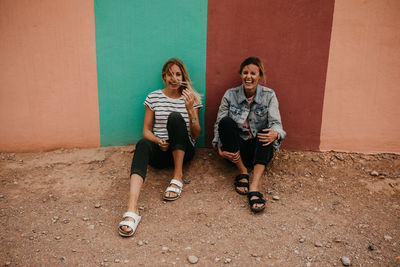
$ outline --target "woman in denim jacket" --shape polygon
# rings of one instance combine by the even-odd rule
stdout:
[[[254,213],[265,210],[265,200],[263,196],[259,191],[260,180],[267,165],[272,159],[274,151],[278,149],[282,140],[285,138],[286,134],[282,127],[281,119],[276,96],[273,90],[258,84],[261,79],[265,82],[265,75],[263,65],[259,58],[253,57],[249,57],[243,61],[240,66],[239,73],[243,84],[238,87],[227,90],[222,99],[214,128],[214,134],[213,145],[218,151],[219,155],[235,164],[239,172],[235,179],[235,189],[239,194],[248,196],[250,208]],[[253,176],[249,186],[249,177],[248,168],[253,168]]]

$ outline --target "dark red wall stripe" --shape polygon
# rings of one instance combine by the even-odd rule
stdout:
[[[213,137],[213,126],[221,98],[227,89],[240,85],[238,68],[242,60],[249,56],[258,56],[263,60],[267,77],[267,86],[274,89],[278,97],[284,127],[288,134],[287,138],[284,143],[284,148],[304,150],[318,150],[320,139],[321,120],[331,32],[334,4],[334,0],[317,1],[313,0],[306,1],[302,0],[293,1],[257,0],[248,1],[238,0],[209,0],[208,4],[206,92],[206,104],[205,125],[206,145],[210,145]]]

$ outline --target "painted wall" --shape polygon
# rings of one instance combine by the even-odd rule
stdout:
[[[321,136],[321,150],[332,150],[370,152],[400,152],[400,89],[400,0],[350,1],[340,0],[335,2],[335,17],[333,25],[328,72],[326,84]]]
[[[0,5],[0,151],[23,151],[44,150],[59,147],[89,147],[98,146],[100,142],[98,108],[94,21],[93,1],[72,0],[66,1],[54,0],[30,1],[26,0],[1,0]]]
[[[96,26],[96,36],[98,71],[99,101],[101,146],[133,144],[142,137],[143,118],[145,109],[143,103],[148,93],[164,88],[161,77],[162,65],[171,57],[177,57],[183,60],[187,67],[195,88],[201,94],[205,94],[206,43],[207,1],[189,0],[182,1],[178,0],[162,1],[155,0],[137,1],[123,1],[95,0]],[[204,126],[204,108],[200,112],[200,123]],[[204,145],[203,130],[199,145]]]
[[[216,114],[222,95],[227,89],[241,84],[237,72],[241,60],[251,55],[259,56],[266,66],[267,86],[275,90],[279,99],[284,128],[289,133],[282,147],[289,149],[334,150],[368,152],[400,152],[400,107],[397,103],[400,96],[397,86],[400,81],[400,2],[396,0],[347,1],[341,0],[295,0],[291,1],[253,0],[249,2],[234,0],[167,0],[163,1],[101,0],[58,0],[26,1],[1,0],[0,8],[0,151],[33,151],[67,147],[89,147],[132,144],[141,138],[144,109],[143,102],[149,92],[162,88],[161,67],[169,57],[180,57],[187,65],[195,88],[202,93],[205,106],[200,115],[203,132],[198,144],[210,146]]]
[[[210,145],[213,135],[213,126],[221,98],[227,89],[240,85],[238,70],[240,64],[247,56],[257,56],[261,58],[264,64],[267,80],[266,86],[274,89],[278,97],[283,125],[288,134],[283,144],[283,148],[298,149],[318,149],[319,143],[325,82],[329,51],[330,34],[333,12],[333,1],[290,1],[256,0],[249,2],[238,0],[209,0],[207,47],[207,67],[206,134],[206,144]]]

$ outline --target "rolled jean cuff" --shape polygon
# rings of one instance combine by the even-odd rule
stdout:
[[[256,160],[255,160],[253,164],[253,166],[257,164],[259,164],[263,165],[267,167],[267,165],[268,165],[270,161]]]
[[[143,180],[144,182],[146,175],[146,173],[141,172],[143,171],[137,170],[131,170],[131,172],[130,176],[133,176],[131,175],[136,174],[140,176]]]
[[[183,151],[186,152],[186,146],[182,144],[175,144],[172,148],[171,146],[171,151],[177,150],[178,149]]]

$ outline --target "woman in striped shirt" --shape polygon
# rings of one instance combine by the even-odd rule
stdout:
[[[143,127],[143,137],[136,145],[136,149],[132,162],[131,171],[130,192],[127,211],[123,216],[124,220],[119,223],[119,232],[121,236],[132,236],[141,218],[138,214],[138,200],[141,188],[145,178],[148,164],[157,168],[174,167],[173,177],[163,196],[164,199],[170,201],[178,199],[182,191],[183,183],[183,177],[182,167],[184,163],[192,159],[194,155],[194,147],[195,141],[200,135],[201,130],[199,122],[198,112],[202,107],[200,95],[196,92],[192,85],[186,66],[180,59],[172,58],[165,63],[162,70],[162,79],[166,88],[152,92],[148,95],[144,103],[145,107],[145,113]]]

